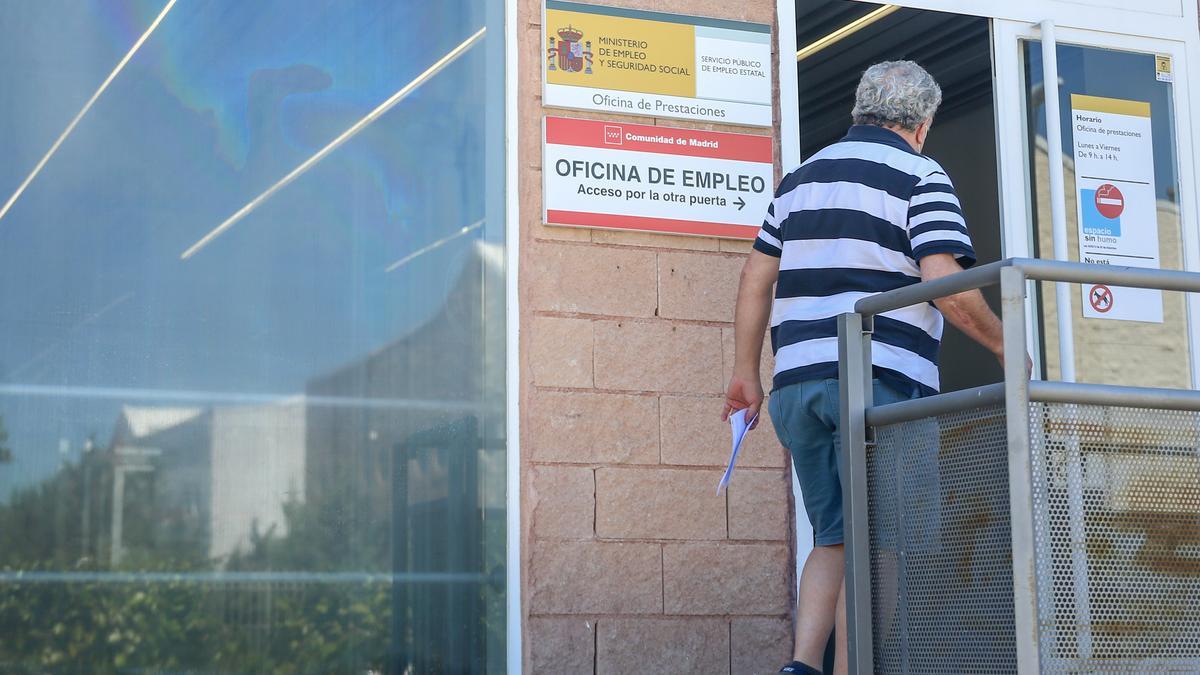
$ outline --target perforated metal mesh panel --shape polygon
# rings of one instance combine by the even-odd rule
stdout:
[[[1200,673],[1200,413],[1062,404],[1030,404],[1039,598],[1040,650],[1043,672]]]
[[[1012,674],[1016,669],[1007,447],[1004,406],[990,406],[876,429],[876,446],[868,450],[868,496],[876,673],[981,673]]]

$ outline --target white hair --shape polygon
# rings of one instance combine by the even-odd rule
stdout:
[[[938,84],[928,72],[912,61],[888,61],[874,64],[864,72],[856,91],[856,101],[852,112],[853,124],[866,124],[880,126],[895,126],[911,131],[924,122],[932,118],[942,100],[942,93]]]

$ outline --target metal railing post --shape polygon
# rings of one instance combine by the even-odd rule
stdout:
[[[1012,562],[1017,658],[1017,672],[1021,675],[1034,675],[1040,672],[1038,644],[1038,606],[1031,461],[1029,396],[1029,381],[1026,369],[1025,314],[1026,276],[1020,268],[1007,267],[1001,270],[1001,295],[1003,330],[1004,366],[1011,520]]]
[[[848,665],[850,675],[868,675],[874,672],[873,657],[873,632],[868,513],[866,447],[867,431],[865,412],[873,403],[870,318],[865,322],[861,314],[843,314],[838,317],[841,464],[840,471],[843,492],[846,612],[847,617]]]

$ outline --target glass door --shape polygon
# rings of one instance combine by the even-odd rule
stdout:
[[[1184,43],[1056,27],[1058,120],[1065,205],[1066,258],[1073,261],[1167,269],[1196,269],[1196,217]],[[1030,338],[1042,374],[1048,379],[1063,379],[1060,357],[1059,332],[1071,332],[1075,379],[1082,382],[1189,388],[1196,383],[1191,301],[1181,294],[1094,285],[1075,289],[1057,298],[1052,284],[1041,284],[1030,292]],[[1047,121],[1047,90],[1040,30],[1037,25],[996,20],[994,27],[997,73],[997,114],[1001,153],[1006,255],[1054,258],[1050,163],[1054,156]],[[1069,300],[1070,321],[1058,321],[1059,299]]]
[[[1052,36],[1034,24],[996,20],[993,25],[1006,255],[1065,259],[1105,265],[1182,270],[1197,270],[1197,236],[1193,144],[1188,102],[1185,42],[1055,27]],[[1131,590],[1129,577],[1113,571],[1112,557],[1145,550],[1136,527],[1119,524],[1113,537],[1106,522],[1131,523],[1140,517],[1159,518],[1106,503],[1106,491],[1097,488],[1107,463],[1122,462],[1135,445],[1116,418],[1099,426],[1128,450],[1114,453],[1084,438],[1082,419],[1065,415],[1045,420],[1056,455],[1043,469],[1045,497],[1066,508],[1068,517],[1049,527],[1042,515],[1036,538],[1040,640],[1036,656],[1047,669],[1132,654],[1146,655],[1148,615],[1185,611],[1174,601],[1157,602],[1151,614],[1139,613],[1138,591]],[[1030,343],[1045,379],[1189,389],[1196,384],[1194,300],[1180,294],[1097,285],[1072,286],[1064,293],[1052,284],[1031,284],[1028,304]],[[1056,566],[1060,560],[1070,560],[1070,568]]]

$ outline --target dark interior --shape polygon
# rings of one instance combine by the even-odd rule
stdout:
[[[935,76],[943,90],[944,103],[938,114],[938,122],[991,103],[992,88],[989,28],[987,19],[923,10],[903,8],[846,38],[801,61],[798,68],[802,138],[802,155],[806,156],[841,137],[849,123],[855,88],[863,70],[872,63],[887,60],[915,60]],[[877,9],[880,5],[849,0],[797,0],[797,46],[802,47]]]

